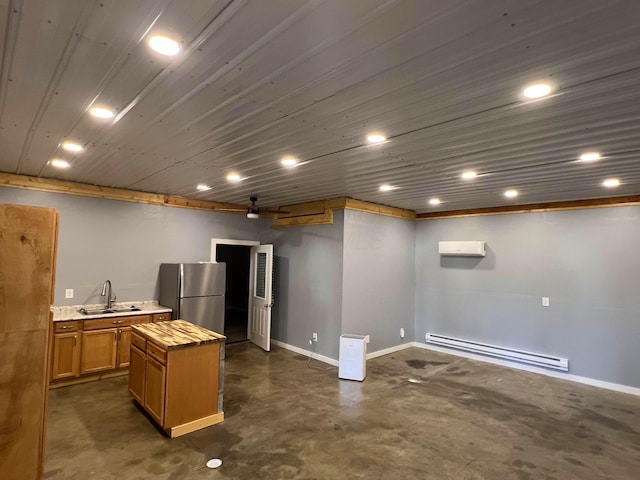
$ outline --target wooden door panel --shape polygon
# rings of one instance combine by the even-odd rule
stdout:
[[[147,356],[146,361],[146,373],[144,399],[144,406],[153,418],[161,425],[163,424],[164,416],[165,383],[166,373],[165,367],[154,359]]]
[[[118,336],[118,359],[117,364],[118,368],[128,367],[130,363],[131,332],[131,327],[125,327],[119,329]]]
[[[117,363],[117,329],[105,329],[103,330],[83,331],[82,343],[81,366],[81,374],[92,373],[116,368]]]
[[[58,379],[78,376],[80,372],[80,346],[78,340],[78,332],[69,332],[71,333],[57,334],[54,335],[53,351],[53,356],[52,379]]]
[[[145,385],[146,358],[145,353],[132,346],[130,354],[129,385],[129,393],[142,405],[146,404],[144,403]]]

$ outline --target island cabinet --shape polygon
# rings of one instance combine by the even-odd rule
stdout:
[[[129,392],[134,399],[172,438],[222,422],[224,418],[222,407],[224,343],[226,337],[182,320],[171,321],[132,326],[129,378]]]

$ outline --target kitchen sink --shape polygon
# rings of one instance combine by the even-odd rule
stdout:
[[[84,308],[81,308],[77,311],[85,315],[95,315],[117,313],[136,312],[141,310],[140,308],[133,306],[129,307],[125,307],[106,309],[100,309],[88,310]]]

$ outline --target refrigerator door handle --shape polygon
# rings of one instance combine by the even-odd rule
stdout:
[[[179,292],[179,297],[182,298],[184,297],[184,265],[180,263],[179,268],[179,276],[178,280],[179,284],[178,288],[180,293]]]

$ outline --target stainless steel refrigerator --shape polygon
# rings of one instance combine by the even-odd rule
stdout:
[[[180,264],[160,264],[160,284],[159,303],[172,309],[172,319],[182,319],[224,335],[226,263],[182,263]]]

